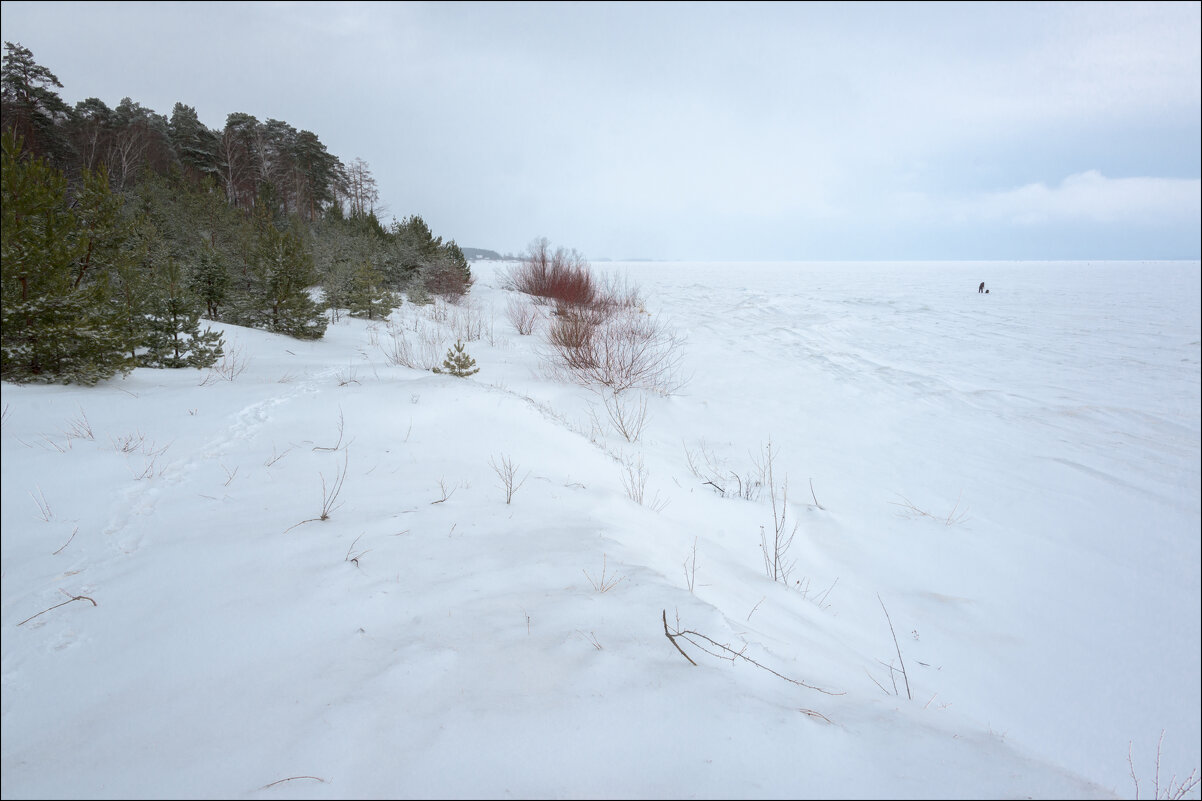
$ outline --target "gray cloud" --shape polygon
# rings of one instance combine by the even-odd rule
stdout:
[[[77,4],[4,2],[3,37],[24,44],[63,80],[69,103],[94,95],[113,105],[126,95],[165,114],[177,100],[194,106],[212,128],[235,110],[281,119],[314,132],[344,161],[362,156],[372,167],[391,215],[422,214],[437,232],[470,246],[518,251],[537,235],[597,257],[720,258],[1099,258],[1098,242],[1111,242],[1116,255],[1197,258],[1202,24],[1197,3],[975,4],[407,4],[357,3]],[[1022,225],[1021,243],[1006,231]]]

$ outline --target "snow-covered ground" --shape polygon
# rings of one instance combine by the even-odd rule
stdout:
[[[390,364],[387,327],[344,317],[312,344],[227,325],[227,373],[141,370],[93,388],[2,385],[2,789],[4,797],[391,797],[1127,797],[1164,792],[1200,765],[1200,267],[1199,263],[598,264],[643,290],[647,311],[682,336],[686,386],[676,395],[623,394],[628,416],[646,400],[645,425],[633,443],[616,432],[597,393],[545,375],[542,337],[515,332],[495,263],[475,263],[478,281],[463,309],[401,307],[392,331],[442,356],[459,331],[481,372],[465,379]],[[788,584],[767,578],[760,534],[775,527],[770,491],[754,484],[770,443],[778,493],[788,481],[787,531],[798,523]],[[510,504],[499,474],[507,463],[515,470]]]

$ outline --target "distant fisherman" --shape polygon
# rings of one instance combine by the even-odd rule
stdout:
[[[981,282],[979,286],[978,292],[981,293],[985,292],[985,282]]]

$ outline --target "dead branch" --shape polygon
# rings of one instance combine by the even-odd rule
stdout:
[[[349,442],[344,446],[342,442],[344,435],[344,416],[340,407],[339,422],[337,426],[338,432],[338,440],[334,446],[314,446],[312,451],[330,451],[335,452],[347,446],[351,443]]]
[[[17,624],[19,626],[45,613],[74,601],[85,600],[91,602],[95,608],[99,604],[93,599],[86,596],[79,595],[70,597],[67,601],[62,602],[40,612],[24,620]]]
[[[741,650],[737,651],[724,644],[719,643],[705,635],[692,630],[678,630],[674,633],[669,631],[666,621],[666,610],[663,610],[663,618],[665,633],[677,648],[692,664],[697,665],[680,647],[675,638],[682,637],[703,651],[718,658],[730,661],[741,659],[788,682],[829,695],[844,695],[846,692],[835,692],[811,685],[805,682],[788,677],[764,665],[749,657]],[[694,637],[699,638],[720,651],[716,652],[693,639]]]
[[[321,783],[326,783],[325,780],[315,776],[297,776],[289,777],[272,782],[258,789],[262,790],[267,789],[276,785],[293,780],[306,779],[315,780]]]
[[[673,635],[669,630],[666,620],[666,609],[665,609],[662,616],[665,635],[688,662],[696,667],[696,664],[678,644],[675,638],[678,635]]]

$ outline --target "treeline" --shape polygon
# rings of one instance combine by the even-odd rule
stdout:
[[[386,226],[376,217],[379,195],[368,165],[358,158],[347,164],[328,152],[317,136],[280,121],[234,112],[220,132],[202,125],[194,108],[177,102],[169,119],[126,98],[114,109],[93,97],[69,107],[55,90],[63,88],[57,77],[20,44],[6,43],[0,82],[3,172],[0,349],[0,377],[6,380],[92,383],[136,367],[206,367],[222,356],[221,334],[202,328],[201,318],[264,329],[300,338],[321,338],[330,319],[343,311],[371,318],[387,315],[406,292],[411,302],[429,302],[431,295],[458,297],[469,290],[472,278],[467,259],[454,241],[442,242],[416,214]]]

